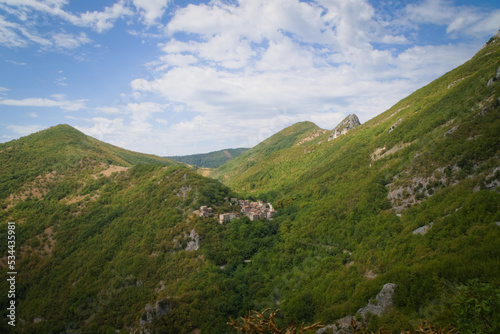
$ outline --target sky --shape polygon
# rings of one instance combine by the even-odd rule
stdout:
[[[210,1],[164,0],[0,0],[0,142],[7,142],[58,124],[68,124],[97,139],[131,150],[163,156],[202,153],[228,148],[251,147],[286,127],[301,121],[311,121],[323,128],[331,130],[349,114],[356,113],[362,123],[378,115],[414,91],[468,60],[500,29],[500,5],[499,1],[441,0],[404,1],[376,0],[216,0]]]

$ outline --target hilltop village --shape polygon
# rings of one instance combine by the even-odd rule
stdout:
[[[239,204],[240,210],[239,208],[240,213],[231,212],[219,214],[217,218],[220,224],[226,223],[234,219],[239,218],[242,216],[247,216],[252,221],[256,221],[262,219],[272,220],[273,216],[275,212],[271,204],[267,202],[267,206],[263,201],[252,202],[248,200],[239,200],[236,198],[229,199],[225,199],[230,202],[232,206],[238,206]],[[213,208],[205,206],[201,206],[198,213],[199,217],[209,217],[214,215]]]

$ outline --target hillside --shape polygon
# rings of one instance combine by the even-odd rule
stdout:
[[[311,122],[301,122],[290,126],[265,140],[238,157],[228,162],[211,172],[212,177],[223,180],[227,179],[230,184],[234,182],[230,180],[241,179],[248,179],[245,173],[253,172],[253,166],[262,161],[266,161],[271,162],[276,152],[295,146],[311,143],[310,141],[317,142],[316,138],[321,135],[324,135],[327,131],[320,128]]]
[[[15,329],[24,332],[56,333],[69,330],[93,332],[121,329],[126,332],[141,325],[139,318],[147,309],[147,304],[162,300],[178,307],[179,318],[172,317],[178,324],[172,332],[182,332],[193,326],[224,327],[228,315],[236,316],[233,310],[218,315],[217,310],[191,317],[189,322],[179,321],[192,309],[207,312],[214,303],[223,303],[214,289],[222,289],[214,275],[219,274],[210,258],[217,256],[227,265],[240,260],[231,255],[234,251],[222,251],[220,242],[216,242],[224,234],[217,221],[212,218],[203,220],[192,213],[202,205],[213,206],[216,213],[228,206],[224,198],[235,195],[217,181],[199,176],[189,168],[174,165],[170,160],[128,151],[94,140],[65,124],[1,145],[1,187],[3,191],[1,216],[2,226],[0,233],[2,240],[7,241],[7,222],[15,222],[15,266],[18,272],[16,279],[17,327],[13,328],[6,324],[9,299],[1,298],[2,312],[1,332],[7,333]],[[9,252],[6,241],[0,245],[2,274],[0,289],[9,291],[6,276]],[[203,316],[221,324],[209,325]],[[200,238],[205,245],[205,250],[199,252]]]
[[[248,148],[238,148],[234,149],[228,149],[222,150],[201,154],[197,154],[182,156],[175,156],[165,157],[172,160],[204,168],[215,168],[220,166],[230,160],[237,157],[248,150]]]
[[[58,126],[0,146],[1,240],[7,240],[9,222],[16,222],[16,329],[6,325],[9,299],[0,299],[0,332],[50,333],[73,332],[232,333],[227,321],[246,315],[249,311],[280,310],[274,319],[279,326],[319,322],[329,325],[346,316],[354,316],[375,333],[381,326],[393,333],[416,330],[423,320],[441,328],[450,324],[464,333],[497,333],[500,329],[500,134],[500,41],[494,38],[468,62],[417,91],[377,117],[329,141],[331,133],[308,121],[292,125],[214,170],[211,179],[166,159],[125,151],[86,136],[67,126]],[[272,220],[251,221],[247,216],[221,224],[213,218],[219,213],[240,212],[235,198],[269,201],[278,212]],[[8,292],[7,269],[9,247],[2,241],[0,289]],[[199,217],[200,206],[211,206],[215,216]],[[374,315],[383,300],[389,308]],[[388,289],[394,297],[378,297]]]
[[[332,322],[347,315],[353,315],[386,283],[397,283],[394,312],[381,320],[373,321],[372,326],[382,325],[393,330],[411,328],[421,319],[464,327],[457,308],[459,287],[477,288],[482,284],[498,291],[500,260],[500,196],[497,188],[500,183],[500,40],[494,38],[468,62],[415,92],[380,115],[334,140],[327,141],[330,131],[307,142],[285,147],[266,145],[267,149],[274,152],[264,157],[250,156],[259,146],[215,170],[213,175],[236,191],[271,201],[278,209],[282,242],[274,252],[279,255],[266,261],[280,264],[285,273],[274,275],[272,279],[284,300],[279,306],[285,311],[292,312],[297,320]],[[287,139],[294,126],[272,136],[274,144]],[[499,328],[486,326],[481,330],[491,333]],[[469,319],[470,323],[478,326],[479,320]],[[493,322],[498,326],[498,318],[494,316]],[[499,298],[491,305],[500,305]]]
[[[130,151],[108,144],[104,143],[84,134],[68,125],[59,125],[22,138],[5,143],[0,144],[0,193],[0,199],[6,206],[6,197],[13,194],[23,186],[29,183],[37,182],[41,179],[52,178],[57,174],[66,174],[73,169],[79,171],[83,167],[96,168],[102,170],[109,169],[111,165],[125,167],[129,167],[136,164],[149,164],[172,165],[176,163],[171,160],[152,155],[143,154]]]

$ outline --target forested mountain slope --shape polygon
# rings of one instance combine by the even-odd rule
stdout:
[[[234,190],[271,201],[280,211],[280,230],[283,240],[275,252],[282,254],[274,260],[291,268],[273,278],[283,286],[281,293],[285,300],[280,305],[284,311],[294,310],[294,317],[299,320],[321,320],[328,323],[347,314],[354,315],[370,295],[367,291],[388,282],[398,284],[393,314],[373,322],[394,329],[411,328],[420,319],[458,326],[464,322],[456,308],[458,287],[483,283],[492,289],[498,289],[500,282],[500,196],[498,191],[500,173],[500,41],[494,38],[468,62],[415,92],[379,116],[328,142],[328,132],[306,142],[285,147],[267,145],[272,154],[262,157],[241,156],[222,166],[213,174]],[[290,127],[272,137],[275,143],[285,139],[295,127]],[[494,332],[491,326],[485,324],[485,332]],[[498,316],[494,314],[495,322],[498,327]]]
[[[126,333],[148,329],[152,333],[231,333],[227,320],[245,315],[250,310],[280,309],[275,320],[280,327],[295,322],[331,324],[371,303],[384,285],[394,288],[393,306],[379,317],[366,315],[366,326],[375,331],[381,326],[394,333],[416,329],[423,319],[437,326],[453,325],[463,332],[497,333],[499,329],[500,295],[500,100],[500,41],[494,39],[470,61],[409,96],[384,113],[329,142],[330,133],[309,122],[298,123],[278,133],[213,172],[223,182],[203,177],[186,167],[173,165],[169,160],[125,151],[88,137],[67,126],[58,126],[0,146],[1,240],[7,240],[7,222],[16,222],[16,328],[6,325],[9,299],[0,299],[2,332],[51,333],[69,332]],[[215,214],[241,209],[224,198],[267,200],[278,211],[273,220],[250,221],[246,216],[221,225],[212,217],[201,218],[196,211],[202,205],[212,207]],[[7,291],[7,242],[1,242],[0,291]]]
[[[5,196],[14,195],[21,186],[47,178],[53,179],[55,174],[68,174],[73,170],[78,172],[83,168],[98,169],[103,170],[112,165],[127,167],[140,163],[147,164],[174,165],[174,161],[156,156],[143,154],[130,151],[96,140],[67,125],[59,125],[13,141],[0,144],[0,193],[0,200],[6,206]]]
[[[321,135],[324,135],[327,131],[320,128],[313,123],[307,121],[295,124],[270,137],[236,158],[229,161],[211,172],[212,177],[227,181],[229,183],[233,183],[235,179],[249,180],[248,173],[252,173],[256,170],[261,170],[257,167],[251,168],[261,162],[272,163],[272,159],[279,151],[309,142]]]
[[[183,156],[171,156],[167,158],[180,162],[204,168],[213,168],[218,167],[223,164],[232,159],[237,157],[248,150],[248,148],[236,148],[234,149],[226,149],[207,153],[201,154],[195,154]]]

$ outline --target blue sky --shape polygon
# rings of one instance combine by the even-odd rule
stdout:
[[[500,29],[500,4],[496,1],[454,1],[437,0],[415,1],[320,0],[312,1],[282,0],[232,0],[202,1],[152,0],[73,1],[67,0],[0,0],[0,142],[6,142],[61,123],[66,123],[96,138],[131,150],[162,155],[182,155],[235,147],[251,147],[283,128],[300,121],[309,120],[326,129],[333,129],[347,114],[354,113],[364,122],[383,112],[407,95],[469,59]]]

